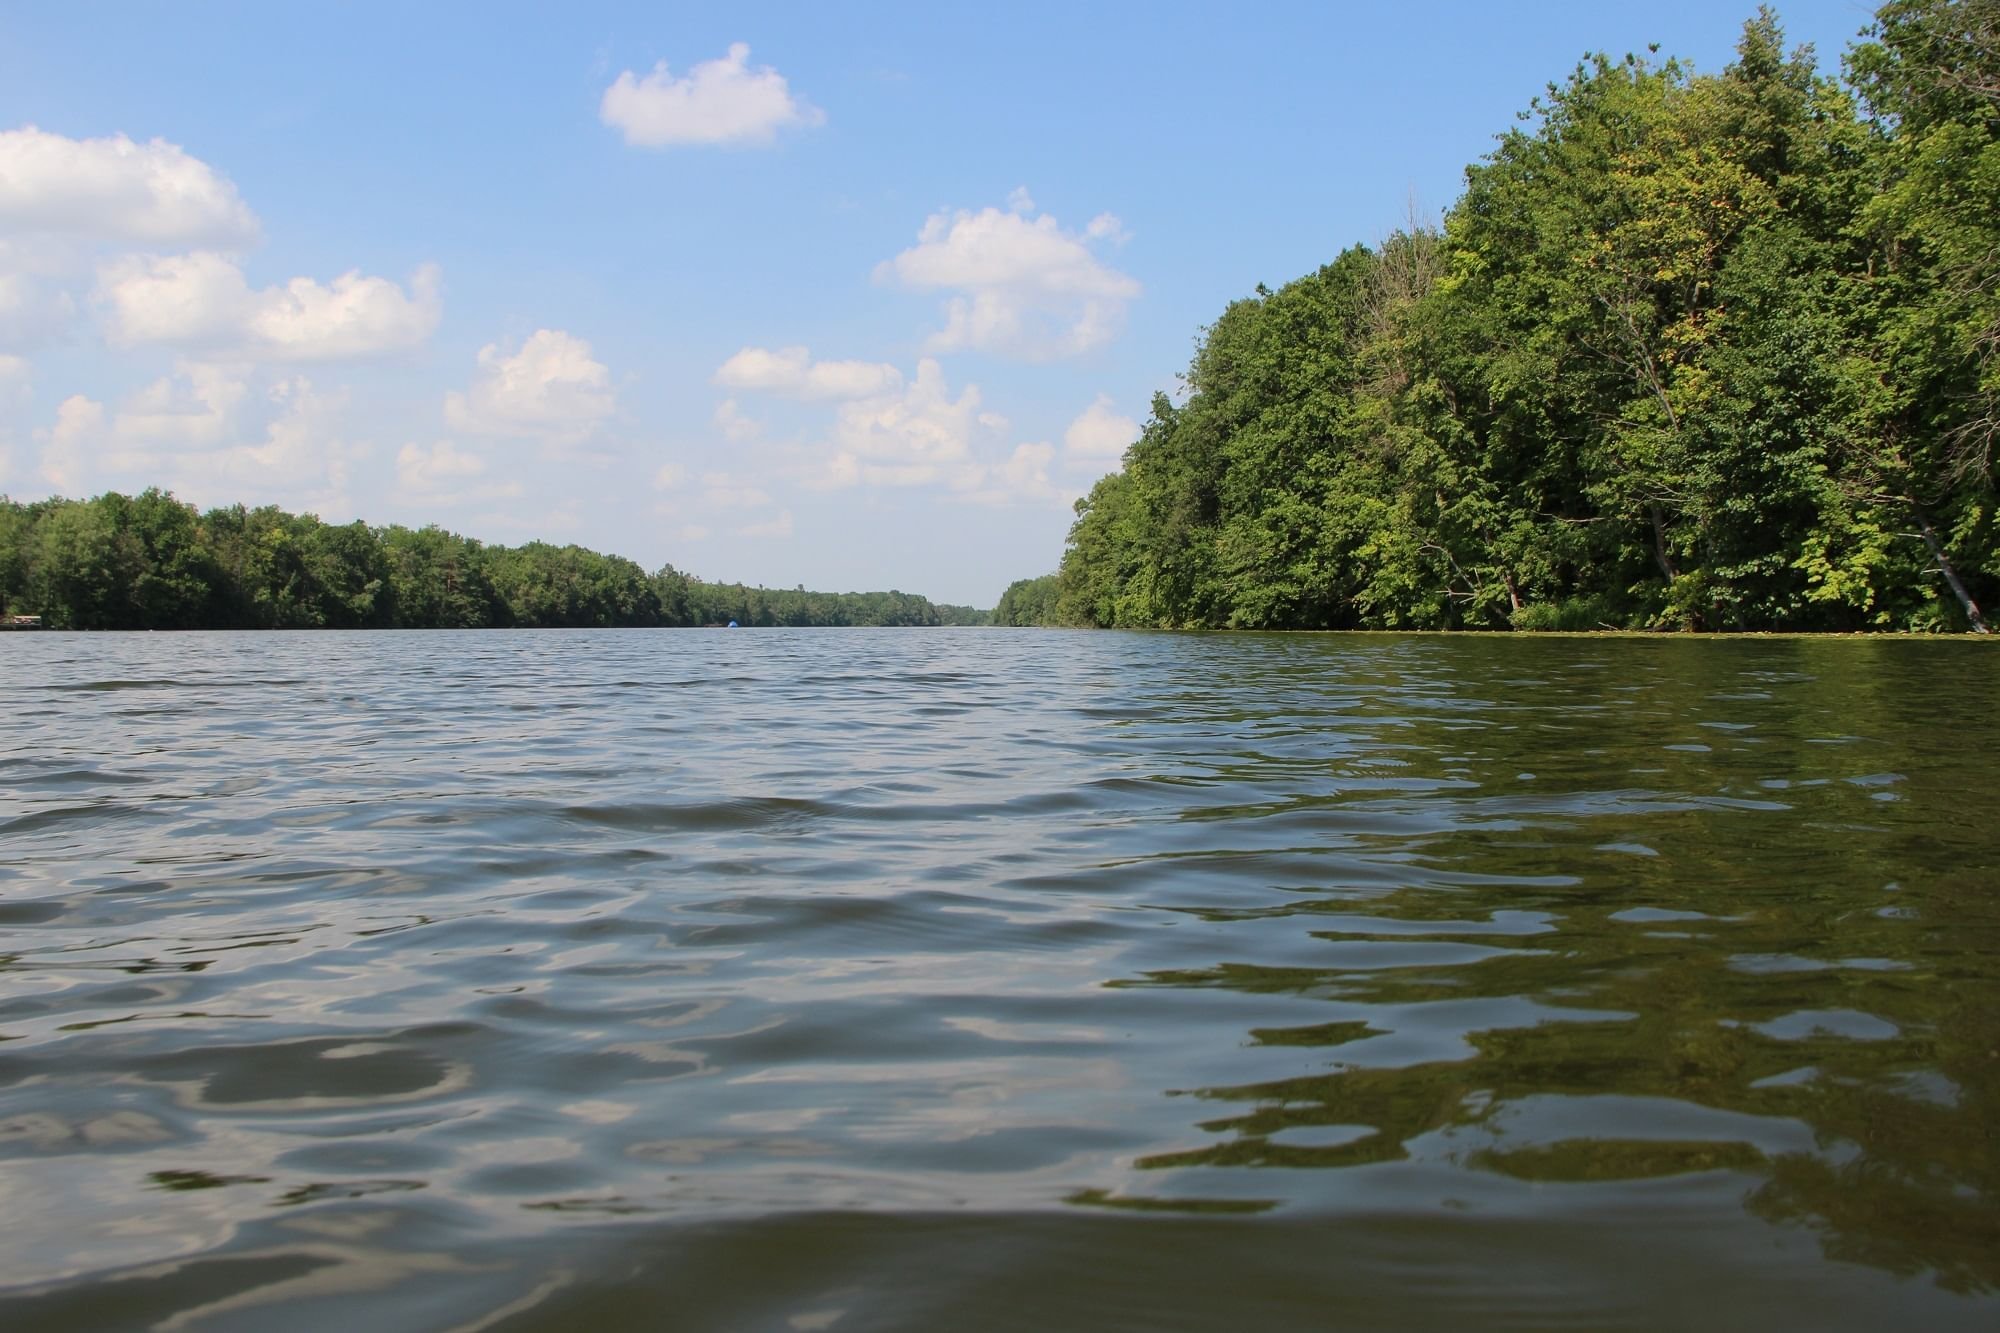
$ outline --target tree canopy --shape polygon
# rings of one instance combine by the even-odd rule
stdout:
[[[1895,0],[1846,56],[1844,80],[1819,75],[1811,49],[1788,50],[1768,9],[1746,23],[1734,62],[1715,75],[1640,56],[1589,58],[1542,96],[1467,175],[1465,192],[1436,226],[1417,218],[1378,246],[1349,248],[1315,273],[1233,303],[1205,331],[1178,401],[1161,394],[1120,467],[1081,500],[1052,594],[1010,588],[1006,619],[1110,626],[1462,628],[1985,629],[1981,608],[2000,600],[1995,448],[2000,432],[2000,0]]]
[[[983,623],[985,614],[968,607],[939,607],[923,597],[899,592],[826,593],[707,582],[667,565],[650,574],[627,558],[535,541],[518,547],[490,545],[434,527],[335,525],[272,507],[227,506],[200,512],[155,488],[133,498],[112,491],[89,500],[0,501],[0,612],[38,615],[53,629],[437,628],[691,626],[736,622],[743,626],[920,626]]]

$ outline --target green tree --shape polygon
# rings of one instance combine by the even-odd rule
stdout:
[[[2000,56],[2000,0],[1895,0],[1848,62],[1852,93],[1785,42],[1768,9],[1746,24],[1733,63],[1701,77],[1675,60],[1592,57],[1549,91],[1468,175],[1440,233],[1417,218],[1373,251],[1352,248],[1315,274],[1231,304],[1204,333],[1177,404],[1161,398],[1120,468],[1080,502],[1059,573],[1062,616],[1094,625],[1289,627],[1983,628],[1978,601],[2000,596],[1994,443],[2000,432]]]
[[[1003,592],[992,613],[991,622],[994,626],[1017,627],[1043,626],[1061,623],[1058,610],[1060,587],[1059,575],[1052,573],[1035,578],[1019,580],[1011,584]]]

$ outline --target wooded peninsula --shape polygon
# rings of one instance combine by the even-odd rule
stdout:
[[[2000,0],[1896,0],[1845,54],[1842,78],[1819,76],[1810,49],[1789,52],[1770,10],[1747,23],[1733,64],[1702,75],[1676,60],[1597,56],[1548,89],[1478,165],[1439,226],[1416,217],[1377,247],[1349,249],[1315,273],[1233,303],[1205,331],[1177,401],[1161,393],[1122,466],[1080,501],[1059,572],[1008,588],[995,623],[1175,627],[1986,631],[1981,609],[2000,601],[1995,444],[2000,435]]]
[[[24,504],[0,499],[0,612],[39,616],[46,627],[61,629],[521,628],[740,625],[920,626],[985,623],[988,613],[900,592],[825,593],[707,582],[666,565],[650,575],[633,561],[571,545],[493,546],[437,528],[332,524],[272,507],[228,506],[200,512],[155,488],[133,498],[112,491],[87,501],[56,499]]]

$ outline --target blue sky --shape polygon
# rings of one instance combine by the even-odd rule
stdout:
[[[892,587],[988,606],[1010,580],[1054,568],[1076,495],[1111,467],[1154,391],[1172,390],[1203,324],[1261,281],[1275,286],[1397,226],[1413,200],[1435,213],[1530,98],[1589,51],[1661,50],[1719,70],[1751,8],[1741,4],[1114,5],[454,5],[14,4],[0,19],[0,491],[19,499],[164,485],[194,503],[277,503],[342,521],[435,523],[493,541],[568,540],[715,578],[832,589]],[[1826,0],[1780,7],[1790,41],[1814,43],[1826,68],[1869,18],[1864,5]]]

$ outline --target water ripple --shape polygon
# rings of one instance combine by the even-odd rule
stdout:
[[[1301,1327],[1336,1302],[1362,1327],[1685,1327],[1691,1291],[1737,1293],[1702,1322],[1760,1328],[1779,1302],[1799,1327],[1989,1327],[2000,1314],[2000,962],[1995,776],[1977,719],[2000,715],[2000,678],[1976,645],[1949,643],[769,631],[752,633],[9,636],[0,694],[0,1199],[17,1222],[0,1241],[0,1317],[19,1327],[255,1328],[275,1321],[481,1327],[651,1326],[644,1309],[721,1327],[1020,1327],[1027,1292],[1071,1326]]]

